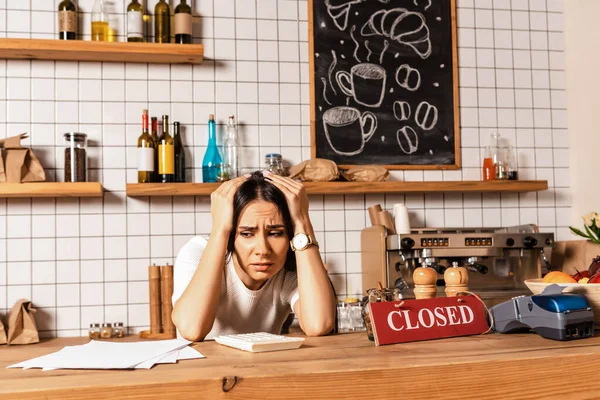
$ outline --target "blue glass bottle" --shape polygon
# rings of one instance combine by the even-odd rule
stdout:
[[[222,163],[222,159],[219,153],[216,143],[216,124],[212,113],[209,118],[208,127],[208,133],[209,137],[208,146],[205,153],[202,164],[203,180],[205,183],[218,181],[219,170]]]

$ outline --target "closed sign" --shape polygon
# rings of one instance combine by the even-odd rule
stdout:
[[[441,338],[472,335],[485,333],[489,329],[484,308],[480,300],[472,296],[460,296],[429,299],[397,301],[392,302],[370,303],[371,318],[376,344],[381,345]]]

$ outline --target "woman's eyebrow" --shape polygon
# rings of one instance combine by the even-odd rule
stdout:
[[[259,229],[255,226],[238,226],[238,230],[256,230]],[[281,224],[279,225],[267,225],[267,229],[280,229],[285,228],[285,225]]]

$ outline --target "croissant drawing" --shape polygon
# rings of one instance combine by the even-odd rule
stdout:
[[[391,38],[393,40],[410,47],[423,59],[428,58],[432,51],[429,30],[423,15],[417,12],[413,12],[403,8],[397,8],[390,10],[381,10],[373,14],[367,23],[364,24],[361,30],[362,36],[368,36],[379,35]]]

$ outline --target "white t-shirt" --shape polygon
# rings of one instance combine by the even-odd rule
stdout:
[[[255,291],[247,288],[236,273],[232,257],[228,257],[224,268],[222,286],[214,324],[206,339],[211,339],[220,335],[244,333],[265,332],[280,334],[283,324],[292,310],[299,297],[296,273],[287,271],[283,269],[265,283],[260,289]],[[207,244],[208,238],[201,236],[195,236],[180,251],[177,257],[174,268],[174,290],[172,299],[173,305],[182,295],[192,278],[196,270]]]

